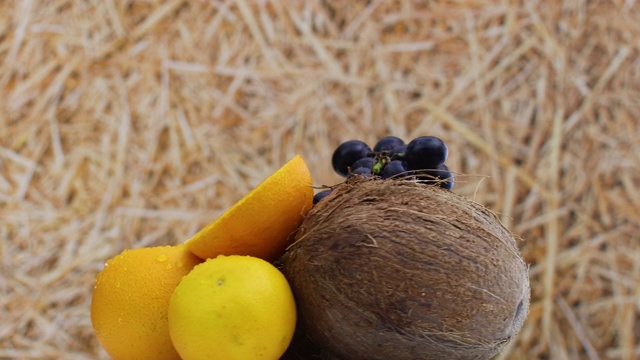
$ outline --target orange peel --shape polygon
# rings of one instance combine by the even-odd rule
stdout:
[[[186,247],[197,256],[203,259],[215,258],[219,255],[249,255],[269,261],[275,260],[283,254],[292,239],[292,235],[299,226],[307,212],[311,209],[313,198],[312,178],[308,166],[301,156],[297,155],[247,194],[220,217],[207,225],[185,242]]]

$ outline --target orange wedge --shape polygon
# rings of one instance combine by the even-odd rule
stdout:
[[[301,156],[297,155],[246,195],[220,217],[203,228],[185,243],[187,248],[194,254],[203,259],[214,258],[220,255],[249,255],[269,261],[275,260],[282,255],[292,239],[291,235],[300,225],[305,215],[312,206],[313,193],[311,173]]]

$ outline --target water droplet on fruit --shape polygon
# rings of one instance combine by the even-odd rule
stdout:
[[[168,270],[172,269],[172,265],[171,264],[167,264],[166,267],[167,271]]]
[[[158,262],[164,262],[168,260],[168,256],[164,254],[162,254],[158,256],[157,259]]]

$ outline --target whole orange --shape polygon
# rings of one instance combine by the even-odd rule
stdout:
[[[91,303],[91,321],[99,342],[114,360],[142,360],[146,359],[165,360],[181,359],[170,341],[167,316],[169,301],[174,290],[182,278],[201,260],[189,252],[183,245],[126,250],[108,261],[102,271],[97,275]]]
[[[214,359],[237,360],[278,360],[286,350],[293,336],[296,323],[296,307],[292,292],[287,281],[281,272],[265,260],[248,256],[221,256],[214,259],[210,259],[194,268],[189,274],[185,276],[175,290],[170,302],[169,311],[169,328],[172,341],[183,360],[205,360]]]

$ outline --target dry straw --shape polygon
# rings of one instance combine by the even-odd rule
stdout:
[[[88,311],[93,279],[106,260],[125,248],[182,242],[298,152],[309,162],[317,185],[338,183],[329,166],[332,149],[345,139],[358,138],[371,143],[388,133],[408,139],[425,134],[440,136],[450,147],[449,167],[459,174],[455,191],[497,212],[505,225],[522,238],[521,249],[531,271],[532,302],[530,315],[517,339],[503,353],[500,358],[631,359],[640,357],[640,142],[640,56],[640,4],[634,1],[291,1],[40,1],[0,1],[0,359],[107,359],[93,336]]]

